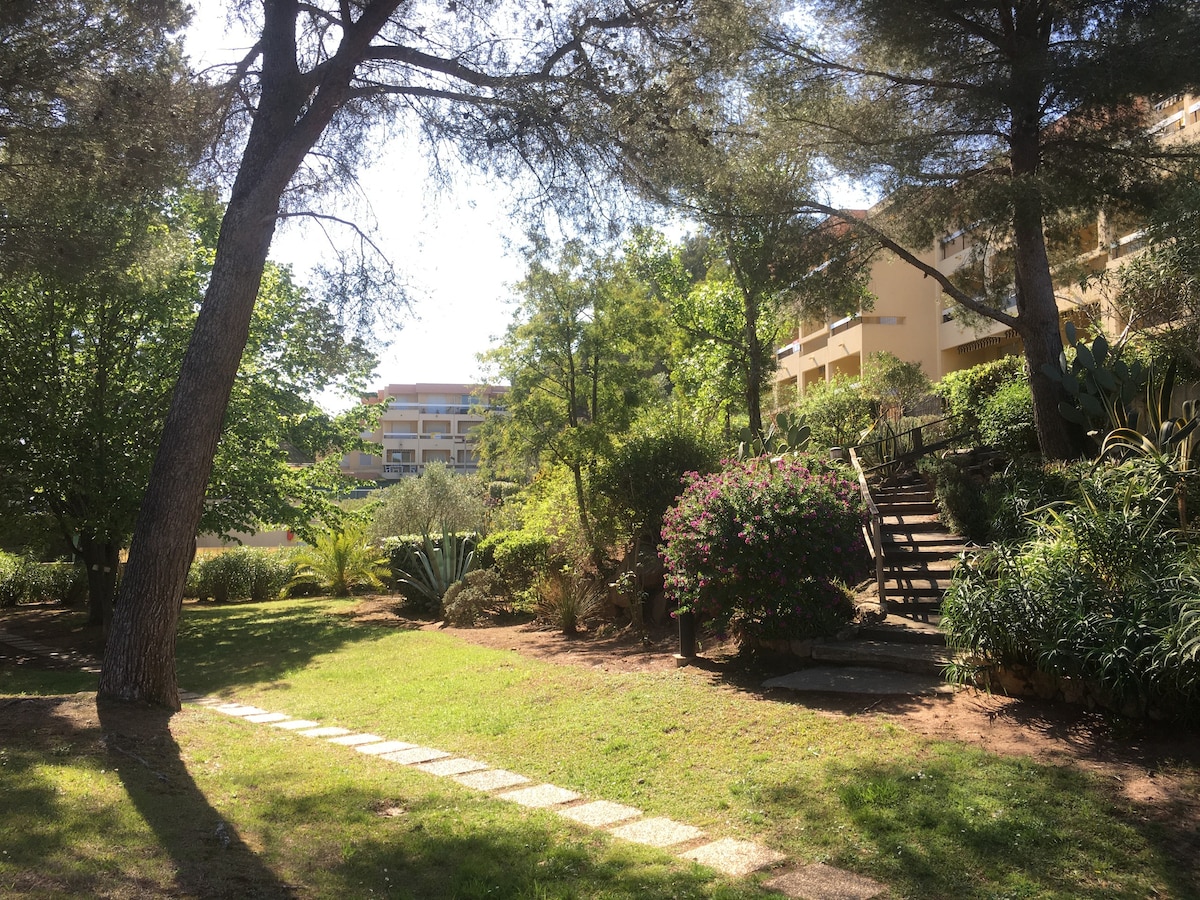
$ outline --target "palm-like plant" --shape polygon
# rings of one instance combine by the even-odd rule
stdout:
[[[299,584],[315,584],[335,597],[350,596],[356,589],[367,588],[378,589],[384,586],[382,578],[388,571],[388,562],[366,538],[362,526],[350,525],[339,531],[329,531],[319,536],[313,546],[301,550],[295,557],[297,568],[285,591]]]

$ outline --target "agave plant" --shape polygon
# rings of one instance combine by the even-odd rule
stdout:
[[[1142,458],[1151,461],[1172,486],[1176,497],[1180,527],[1185,530],[1188,526],[1187,499],[1187,480],[1195,475],[1197,450],[1200,446],[1200,418],[1195,400],[1182,402],[1180,417],[1171,415],[1177,366],[1172,362],[1160,383],[1152,371],[1146,381],[1146,416],[1144,424],[1138,416],[1133,416],[1128,426],[1116,428],[1108,433],[1102,444],[1100,458]]]
[[[350,596],[356,589],[365,588],[379,589],[383,587],[382,576],[386,575],[388,562],[366,538],[362,526],[352,525],[338,531],[329,531],[319,536],[313,546],[301,550],[295,557],[296,571],[285,589],[285,593],[300,584],[315,584],[335,597]]]
[[[443,530],[441,540],[437,544],[426,531],[422,536],[423,548],[415,551],[408,569],[397,569],[397,582],[407,586],[436,606],[440,604],[448,589],[463,578],[473,567],[475,556],[471,540]]]

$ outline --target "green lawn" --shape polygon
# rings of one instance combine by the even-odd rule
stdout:
[[[547,664],[465,643],[446,633],[360,626],[328,613],[339,601],[308,601],[187,609],[179,639],[180,684],[305,718],[469,755],[541,780],[700,826],[713,836],[755,839],[800,863],[824,861],[883,881],[896,896],[920,898],[1198,897],[1195,837],[1150,821],[1108,781],[1076,768],[1044,766],[913,735],[880,719],[832,717],[792,703],[764,701],[694,669],[623,675]],[[40,854],[62,873],[132,871],[160,886],[194,866],[173,834],[205,818],[221,818],[243,838],[246,860],[307,896],[382,894],[421,897],[595,897],[760,896],[752,880],[733,884],[670,857],[565,825],[555,815],[510,807],[428,776],[304,738],[190,709],[169,722],[178,770],[165,787],[147,766],[121,754],[121,771],[163,794],[181,779],[196,809],[169,827],[124,797],[136,790],[112,772],[114,751],[83,754],[84,740],[65,748],[7,747],[0,773],[5,798],[24,798],[0,822],[0,846],[16,849],[0,859],[0,886]],[[38,797],[53,797],[69,812],[47,818]],[[1193,770],[1184,777],[1193,792],[1200,782]],[[208,832],[198,846],[213,853]]]

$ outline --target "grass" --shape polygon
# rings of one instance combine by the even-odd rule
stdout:
[[[1075,767],[1042,765],[914,735],[881,719],[831,717],[795,704],[764,701],[696,670],[621,674],[544,663],[464,643],[445,633],[358,626],[331,612],[348,607],[347,601],[310,600],[187,610],[178,640],[181,685],[303,717],[468,755],[568,788],[703,827],[713,836],[752,839],[784,852],[795,862],[825,861],[883,881],[896,896],[931,898],[1033,898],[1196,897],[1196,842],[1122,798],[1116,785]],[[119,865],[162,855],[165,834],[203,819],[205,808],[237,828],[257,865],[284,885],[302,885],[305,897],[375,892],[418,897],[762,896],[750,881],[732,884],[663,854],[610,841],[594,832],[566,827],[556,816],[506,806],[426,776],[286,734],[192,710],[171,719],[169,732],[198,811],[179,826],[122,824]],[[30,780],[12,777],[13,752],[49,796],[106,783],[96,773],[112,756],[17,749],[6,755],[4,797]],[[0,822],[0,846],[42,822],[42,836],[81,829],[61,846],[96,848],[58,864],[104,872],[105,827],[89,832],[90,815],[47,823],[32,798],[17,805],[26,818]],[[83,808],[120,810],[134,788],[114,781],[106,798]],[[187,873],[192,864],[175,853],[174,869]],[[147,862],[147,879],[168,878]],[[1191,790],[1200,784],[1195,772],[1183,772]]]

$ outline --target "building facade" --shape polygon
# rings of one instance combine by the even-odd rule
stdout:
[[[368,438],[381,445],[382,454],[354,453],[342,460],[342,471],[352,477],[384,483],[421,474],[428,463],[439,462],[458,473],[475,473],[479,464],[477,430],[488,413],[503,409],[508,387],[461,384],[416,383],[412,384],[391,384],[364,398],[364,402],[386,404],[381,416],[379,429]]]
[[[961,309],[942,292],[938,283],[893,255],[886,254],[872,264],[868,288],[877,299],[872,310],[840,320],[803,323],[777,351],[778,366],[774,389],[775,408],[784,408],[815,381],[860,374],[868,356],[885,350],[908,362],[917,362],[934,382],[948,373],[1023,351],[1020,336],[1001,323],[962,315]],[[1105,308],[1098,291],[1080,289],[1077,276],[1085,271],[1100,272],[1119,266],[1143,248],[1142,233],[1134,222],[1126,224],[1101,217],[1081,223],[1069,278],[1063,277],[1057,296],[1061,320],[1082,323],[1102,319],[1108,332],[1118,334],[1127,324],[1115,317],[1115,311]],[[1200,95],[1178,94],[1153,104],[1151,132],[1165,143],[1200,139]],[[944,235],[932,247],[915,255],[948,276],[970,265],[989,265],[973,245],[970,231]]]

